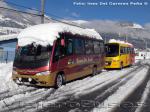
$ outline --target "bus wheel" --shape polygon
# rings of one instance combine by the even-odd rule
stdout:
[[[123,68],[123,62],[121,62],[120,65],[120,70],[124,69]]]
[[[96,75],[97,73],[97,67],[93,67],[92,72],[92,76]]]
[[[61,87],[63,84],[64,80],[62,75],[60,74],[58,74],[55,81],[55,87],[56,89]]]

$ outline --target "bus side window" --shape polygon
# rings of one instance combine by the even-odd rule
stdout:
[[[126,54],[126,49],[127,48],[123,47],[123,54]]]
[[[56,43],[56,45],[54,53],[54,57],[52,58],[54,58],[53,62],[57,61],[65,55],[65,49],[62,45],[61,47],[60,40],[59,38]]]
[[[36,55],[41,55],[42,49],[41,45],[38,45],[37,48]]]
[[[132,54],[135,54],[134,48],[132,48]]]
[[[89,41],[85,40],[85,52],[86,54],[90,54],[90,52],[88,42]]]
[[[104,44],[103,42],[100,42],[100,50],[101,54],[105,53],[105,49]],[[108,51],[110,50],[108,49],[107,49]]]
[[[100,54],[100,45],[99,41],[93,41],[94,45],[94,53],[96,54]]]
[[[66,52],[67,55],[72,55],[73,53],[73,43],[72,39],[67,39],[67,43]]]
[[[124,48],[125,54],[127,54],[127,48],[126,47]]]
[[[58,54],[61,58],[65,56],[72,55],[73,53],[73,40],[72,39],[67,36],[69,35],[66,35],[65,40],[65,44],[66,42],[65,46],[63,46],[59,43],[61,43],[59,40],[58,50],[56,50],[56,56],[58,52]]]
[[[128,47],[126,47],[126,51],[127,55],[129,52],[128,51]]]
[[[60,54],[60,46],[56,46],[54,54],[54,61],[58,61]],[[58,45],[58,44],[57,43],[57,45]]]
[[[131,48],[129,48],[129,52],[131,55]]]
[[[130,54],[132,54],[132,48],[130,48]]]
[[[92,40],[89,41],[90,50],[90,54],[94,54],[94,45]]]
[[[93,45],[93,41],[89,40],[86,40],[85,43],[85,47],[86,51],[85,49],[87,55],[88,54],[93,54],[94,52],[93,53],[94,46]]]
[[[127,48],[128,54],[130,54],[130,48],[129,47]]]
[[[120,49],[120,54],[123,54],[124,52],[124,50],[122,46]]]
[[[80,39],[77,39],[77,37],[74,41],[74,46],[75,54],[84,54],[85,50],[84,44],[84,40]]]

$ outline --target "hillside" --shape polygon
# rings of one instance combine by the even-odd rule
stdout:
[[[121,21],[102,20],[93,20],[89,21],[81,20],[69,20],[71,21],[66,20],[65,22],[70,22],[74,24],[77,24],[86,28],[93,28],[97,30],[101,35],[105,41],[107,41],[112,38],[116,39],[125,40],[125,37],[127,37],[129,42],[133,43],[136,47],[141,48],[145,48],[145,42],[147,42],[147,45],[150,49],[150,36],[149,38],[150,32],[150,24],[143,25],[143,26],[137,23],[124,21],[119,22]],[[0,35],[18,34],[21,30],[29,26],[40,24],[41,18],[36,16],[20,13],[18,13],[6,10],[0,10]],[[12,8],[12,7],[5,3],[0,1],[0,7]],[[45,22],[52,22],[52,21],[45,19]],[[34,12],[32,11],[32,13],[38,13],[34,11]],[[31,12],[30,10],[29,12]]]
[[[126,36],[128,40],[128,41],[134,44],[135,46],[135,47],[144,49],[145,47],[145,42],[147,42],[147,45],[150,49],[150,24],[147,24],[143,26],[137,23],[124,21],[119,21],[103,20],[86,21],[80,20],[76,20],[78,21],[73,21],[73,22],[78,24],[84,27],[93,28],[97,30],[101,35],[105,41],[108,41],[110,39],[115,38],[113,39],[125,40]]]
[[[6,35],[11,34],[18,33],[23,29],[29,26],[39,24],[41,22],[41,18],[38,16],[31,15],[22,13],[18,13],[13,11],[9,11],[4,9],[1,9],[0,12],[0,35]],[[14,8],[8,5],[8,4],[1,1],[0,2],[0,7],[4,7],[14,9]],[[37,12],[29,10],[28,11],[28,12],[37,13]],[[46,18],[45,22],[49,22]]]

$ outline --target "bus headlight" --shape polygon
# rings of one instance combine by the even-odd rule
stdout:
[[[39,76],[44,75],[49,75],[50,73],[50,71],[43,71],[45,72],[40,72],[35,75]]]
[[[12,73],[14,75],[18,74],[17,71],[13,70]]]

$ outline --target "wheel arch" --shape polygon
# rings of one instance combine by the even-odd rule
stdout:
[[[92,66],[97,68],[97,65],[95,64]]]
[[[60,73],[63,77],[64,81],[66,81],[65,72],[63,71],[59,71],[56,75],[55,79],[56,81],[56,78]]]

